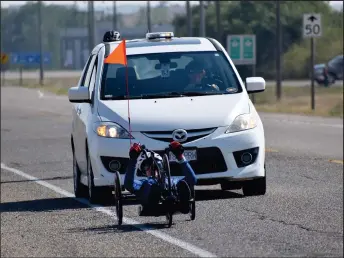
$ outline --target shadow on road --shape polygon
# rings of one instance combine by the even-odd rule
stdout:
[[[227,199],[244,198],[244,195],[234,192],[229,191],[225,191],[218,189],[205,189],[199,190],[201,189],[196,189],[195,192],[196,197],[196,201],[207,201],[221,199]]]
[[[139,228],[150,230],[167,228],[166,223],[163,221],[155,223],[149,223],[135,224],[135,226],[126,224],[118,225],[112,225],[96,227],[82,228],[76,228],[68,230],[68,232],[74,233],[78,233],[93,232],[98,234],[115,233],[121,233],[130,232],[141,231],[141,229]],[[114,224],[116,223],[114,220]]]
[[[14,202],[0,203],[0,213],[7,212],[47,212],[59,210],[74,209],[89,208],[89,206],[78,202],[72,198],[67,197],[63,198],[57,198],[43,199],[33,200]]]
[[[88,205],[80,203],[73,198],[67,197],[62,198],[57,198],[43,199],[33,200],[14,202],[0,203],[0,212],[46,212],[60,210],[73,209],[90,208]],[[211,200],[224,199],[243,198],[243,195],[234,192],[210,189],[198,190],[197,188],[196,193],[196,202],[201,201],[207,201]],[[139,204],[138,200],[132,195],[126,195],[125,199],[123,203],[124,206],[135,205]],[[114,202],[111,196],[102,201],[99,205],[106,206],[113,206]]]

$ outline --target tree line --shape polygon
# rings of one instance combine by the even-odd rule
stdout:
[[[310,46],[310,41],[302,38],[302,23],[303,13],[322,13],[323,37],[316,39],[316,63],[325,62],[343,52],[343,13],[334,10],[329,6],[328,1],[280,1],[281,15],[282,49],[282,75],[284,79],[301,78],[307,78],[309,74]],[[268,79],[274,78],[275,74],[276,42],[276,1],[220,1],[220,18],[222,34],[218,36],[216,21],[216,10],[214,1],[206,1],[206,35],[218,39],[225,47],[227,35],[232,34],[256,34],[257,59],[256,72],[257,76],[263,76]],[[37,51],[39,46],[38,31],[38,10],[36,2],[27,2],[26,4],[16,9],[1,8],[1,41],[2,51],[8,52],[25,51]],[[76,8],[58,5],[42,5],[43,34],[43,49],[53,53],[53,65],[49,68],[60,69],[61,48],[60,43],[60,29],[72,27],[87,27],[87,12],[79,12]],[[175,17],[173,21],[176,36],[187,36],[187,19],[184,13]],[[192,9],[193,36],[199,36],[200,14],[199,5],[194,5]],[[251,76],[251,66],[238,66],[239,71],[243,77]],[[104,20],[111,20],[112,16],[103,17]],[[120,24],[123,18],[119,16],[117,20]],[[152,23],[156,22],[152,18]]]
[[[284,79],[301,78],[307,78],[309,74],[310,48],[309,40],[303,39],[302,32],[303,13],[320,13],[322,16],[323,37],[316,39],[316,63],[325,62],[337,55],[342,54],[343,50],[343,13],[332,9],[327,1],[280,1],[280,10],[282,41],[282,75]],[[276,1],[220,1],[220,18],[222,34],[218,35],[217,31],[216,16],[216,10],[214,1],[208,1],[206,11],[206,36],[214,38],[218,40],[226,47],[226,39],[229,34],[256,34],[256,55],[257,59],[256,72],[256,76],[262,76],[269,79],[273,79],[275,75],[276,43]],[[173,22],[177,35],[182,36],[187,36],[187,18],[184,14],[175,18]],[[199,5],[192,7],[192,32],[195,36],[199,35],[200,15]],[[246,66],[236,66],[243,77],[250,76],[252,67]]]

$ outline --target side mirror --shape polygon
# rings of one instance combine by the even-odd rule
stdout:
[[[263,92],[265,89],[266,84],[264,79],[261,77],[250,77],[246,78],[246,88],[248,93],[254,93]]]
[[[91,101],[89,95],[89,89],[86,87],[71,87],[68,91],[68,97],[70,102],[75,103],[90,103]]]

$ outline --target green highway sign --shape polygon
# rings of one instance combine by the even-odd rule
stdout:
[[[256,63],[256,39],[255,35],[228,35],[227,38],[227,51],[230,57],[235,65],[255,65]]]
[[[239,37],[232,37],[230,41],[229,48],[230,46],[231,57],[233,60],[237,60],[241,58],[241,38]]]

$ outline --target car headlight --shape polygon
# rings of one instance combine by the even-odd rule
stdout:
[[[255,128],[257,125],[257,119],[254,114],[250,113],[252,114],[243,114],[236,117],[233,122],[226,131],[225,133],[230,133],[237,132],[241,131]]]
[[[98,136],[110,138],[129,139],[130,139],[130,135],[128,131],[126,130],[121,126],[115,123],[111,122],[97,122],[96,124],[95,122],[93,129],[97,134]],[[132,135],[131,138],[133,139]]]

